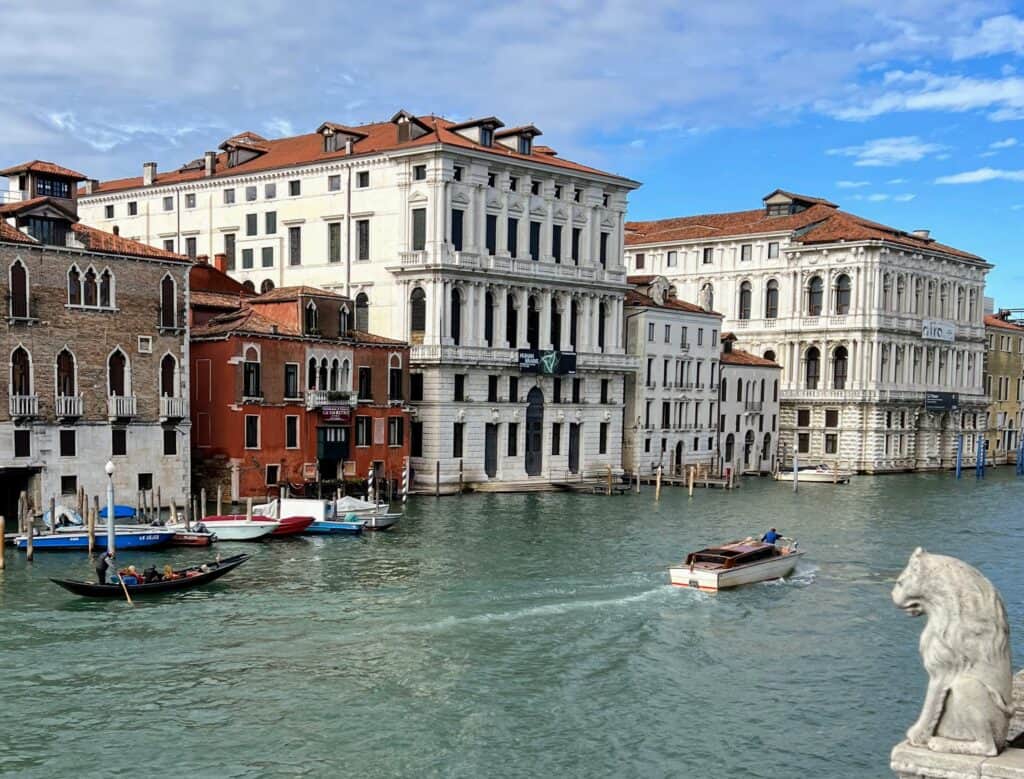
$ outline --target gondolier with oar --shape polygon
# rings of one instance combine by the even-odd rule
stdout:
[[[107,572],[110,567],[110,560],[114,559],[114,554],[108,551],[106,551],[98,560],[95,567],[97,578],[99,584],[108,584]]]

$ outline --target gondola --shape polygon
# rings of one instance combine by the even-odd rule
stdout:
[[[240,554],[223,560],[206,563],[207,571],[201,573],[201,564],[174,571],[183,578],[125,586],[132,596],[156,594],[189,589],[209,583],[232,571],[250,558],[249,554]],[[124,588],[120,583],[106,584],[74,580],[50,579],[56,584],[75,594],[86,597],[109,598],[124,598]],[[200,571],[191,575],[187,574]]]

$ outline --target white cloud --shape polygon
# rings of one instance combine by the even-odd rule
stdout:
[[[1015,204],[1010,207],[1012,211],[1017,211],[1024,210],[1024,204]]]
[[[851,199],[872,202],[908,202],[914,199],[917,195],[910,193],[893,194],[887,193],[873,193],[864,195],[854,195]]]
[[[264,127],[271,137],[289,137],[297,134],[291,121],[282,117],[275,117],[264,123]]]
[[[916,162],[928,156],[942,152],[946,147],[942,145],[924,141],[916,135],[875,139],[858,145],[836,148],[827,150],[828,155],[851,157],[855,158],[854,165],[870,167],[891,166],[909,162]]]
[[[894,179],[889,179],[886,183],[890,185],[899,185],[907,183],[907,179],[901,178],[892,178]]]
[[[840,180],[836,182],[836,187],[843,189],[851,189],[869,186],[871,182],[867,181]]]
[[[955,60],[959,60],[982,56],[989,56],[997,54],[1011,53],[1024,54],[1024,21],[1012,15],[1007,14],[984,20],[978,29],[968,36],[955,37],[952,41],[952,55]]]
[[[1015,146],[1018,144],[1018,140],[1014,137],[1009,137],[1002,140],[993,142],[989,144],[989,149],[996,150],[1010,148]]]
[[[974,170],[940,177],[934,181],[938,184],[967,184],[982,183],[997,180],[1024,182],[1024,170],[1013,170],[995,169],[987,167]]]
[[[643,149],[646,145],[646,141],[640,137],[629,142],[628,146],[633,149],[638,150]]]
[[[917,195],[910,193],[904,193],[893,196],[893,200],[897,202],[908,202],[914,199]]]

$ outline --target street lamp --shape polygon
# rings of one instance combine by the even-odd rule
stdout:
[[[105,466],[105,471],[108,477],[107,494],[107,549],[108,553],[111,557],[115,556],[116,547],[115,534],[115,520],[113,476],[115,468],[113,462],[108,460]]]

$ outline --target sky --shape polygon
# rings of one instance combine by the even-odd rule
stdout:
[[[1024,208],[1024,4],[989,0],[863,0],[768,3],[758,0],[478,2],[473,3],[253,0],[244,3],[138,0],[97,3],[0,1],[0,167],[35,158],[53,160],[99,179],[141,174],[142,161],[155,160],[161,169],[177,167],[244,129],[270,137],[313,131],[325,119],[347,124],[385,120],[400,108],[458,119],[495,114],[509,126],[533,122],[560,155],[642,181],[631,197],[629,218],[644,219],[754,208],[775,187],[828,198],[847,210],[907,230],[929,228],[936,239],[982,256],[996,265],[987,285],[998,306],[1024,308],[1024,267],[1020,242]]]

